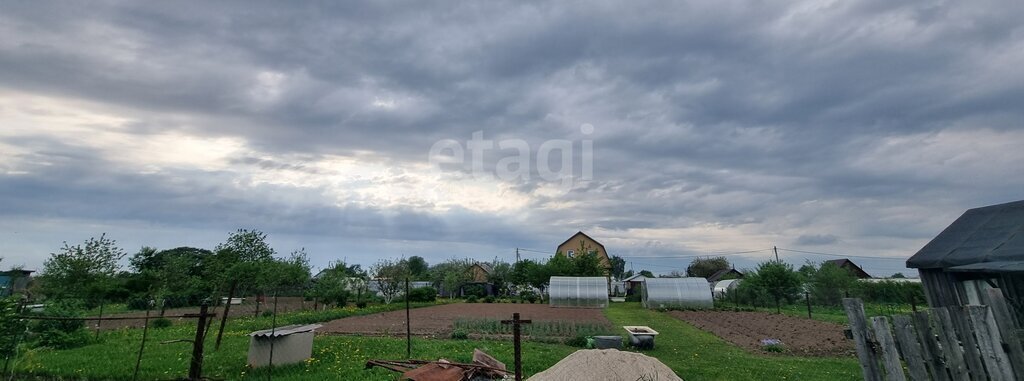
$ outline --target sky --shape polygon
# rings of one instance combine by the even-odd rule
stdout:
[[[90,2],[9,1],[0,3],[0,248],[1,266],[23,265],[34,270],[63,245],[105,234],[130,254],[144,246],[213,248],[238,228],[262,230],[281,256],[303,247],[317,268],[336,260],[369,265],[381,258],[419,255],[434,263],[450,258],[515,260],[516,247],[523,258],[544,259],[576,231],[585,231],[635,270],[683,270],[693,257],[725,254],[739,268],[751,268],[775,255],[797,265],[849,255],[872,275],[913,274],[903,262],[967,209],[1022,199],[1024,149],[1024,1],[870,1],[656,2],[251,2]]]

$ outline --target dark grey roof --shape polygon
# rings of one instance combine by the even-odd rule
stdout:
[[[250,333],[249,335],[255,337],[277,337],[290,335],[292,334],[313,331],[323,326],[315,323],[309,325],[291,325],[279,327],[272,329],[263,330]]]
[[[986,262],[966,265],[953,267],[946,269],[946,271],[955,272],[974,272],[997,273],[1005,273],[1024,272],[1024,261],[1000,261],[996,262]]]
[[[1024,261],[1024,201],[1015,202],[972,209],[967,211],[907,261],[907,266],[911,268],[945,268],[987,262],[1012,261]]]

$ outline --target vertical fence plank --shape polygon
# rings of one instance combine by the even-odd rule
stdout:
[[[963,351],[959,343],[949,310],[944,307],[932,309],[938,325],[938,331],[942,346],[942,350],[949,370],[953,380],[965,380],[969,378]]]
[[[964,307],[946,307],[949,312],[953,323],[953,327],[962,345],[965,362],[969,371],[971,380],[982,381],[988,380],[987,374],[982,360],[977,341],[972,330],[967,311]]]
[[[991,380],[999,381],[1002,380],[1013,380],[1014,376],[1008,358],[1003,350],[999,333],[988,307],[974,305],[966,307],[972,328],[976,334],[976,338],[979,344],[979,349]]]
[[[946,370],[944,357],[932,328],[929,313],[928,311],[918,311],[913,313],[914,324],[916,333],[922,349],[922,356],[925,360],[933,379],[937,381],[949,381],[949,376]]]
[[[1004,296],[1000,289],[988,289],[987,302],[990,307],[997,327],[1003,342],[1008,352],[1011,366],[1017,380],[1024,380],[1024,349],[1020,339],[1017,335],[1017,328]]]
[[[930,380],[924,360],[921,353],[922,351],[918,338],[914,331],[910,316],[906,315],[897,315],[893,317],[893,329],[896,339],[898,345],[903,358],[906,362],[909,371],[910,379],[914,381],[926,381]]]
[[[876,338],[881,349],[883,364],[886,373],[885,379],[891,381],[906,381],[896,344],[890,331],[888,318],[884,316],[871,317]]]
[[[869,330],[867,324],[863,307],[863,303],[859,299],[843,298],[843,305],[846,312],[856,347],[856,350],[865,381],[881,381],[881,372],[878,365],[877,356],[868,337]]]

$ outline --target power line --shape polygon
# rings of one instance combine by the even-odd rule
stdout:
[[[772,248],[732,252],[712,252],[703,254],[691,255],[664,255],[660,256],[656,255],[650,256],[638,255],[640,256],[622,255],[623,258],[654,258],[677,259],[696,258],[714,256],[726,256],[747,254],[768,251],[772,250]]]
[[[837,257],[861,258],[872,259],[895,260],[901,260],[905,261],[907,258],[893,257],[870,256],[858,255],[853,255],[830,253],[818,252],[798,250],[792,249],[779,248],[779,250],[807,254],[828,256]]]

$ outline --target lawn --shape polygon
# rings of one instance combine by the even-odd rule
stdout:
[[[644,353],[658,358],[687,380],[723,380],[746,379],[771,380],[860,380],[860,371],[855,358],[806,358],[752,354],[663,313],[642,309],[638,303],[614,303],[604,312],[614,325],[648,325],[660,332],[656,349]],[[23,379],[131,380],[142,331],[138,329],[123,329],[103,333],[101,342],[69,350],[38,349],[23,353],[14,366]],[[302,364],[275,369],[273,378],[277,380],[327,379],[332,380],[395,380],[398,374],[381,369],[363,370],[367,359],[405,359],[405,341],[401,339],[360,336],[318,336],[314,342],[314,358]],[[249,369],[245,366],[249,331],[269,327],[269,320],[262,318],[241,318],[229,322],[222,348],[218,351],[212,350],[213,334],[207,341],[209,350],[205,359],[204,375],[218,379],[235,380],[266,379],[266,371]],[[190,338],[194,333],[194,323],[183,323],[165,329],[151,329],[140,371],[139,380],[170,379],[186,376],[192,346],[187,343],[160,344],[164,341]],[[470,361],[473,348],[480,348],[512,366],[512,346],[510,341],[413,339],[413,358],[433,359],[442,356],[454,361]],[[524,347],[524,370],[529,376],[549,367],[577,349],[565,345],[525,342]],[[359,315],[362,311],[338,310],[322,315],[300,313],[292,317],[283,317],[279,321],[304,321],[323,316]]]
[[[747,352],[710,334],[660,312],[644,309],[637,303],[613,303],[606,311],[607,316],[616,326],[631,325],[647,325],[659,332],[654,350],[642,352],[663,361],[686,381],[712,380],[861,380],[861,372],[856,358],[806,358],[776,355],[760,355]]]

